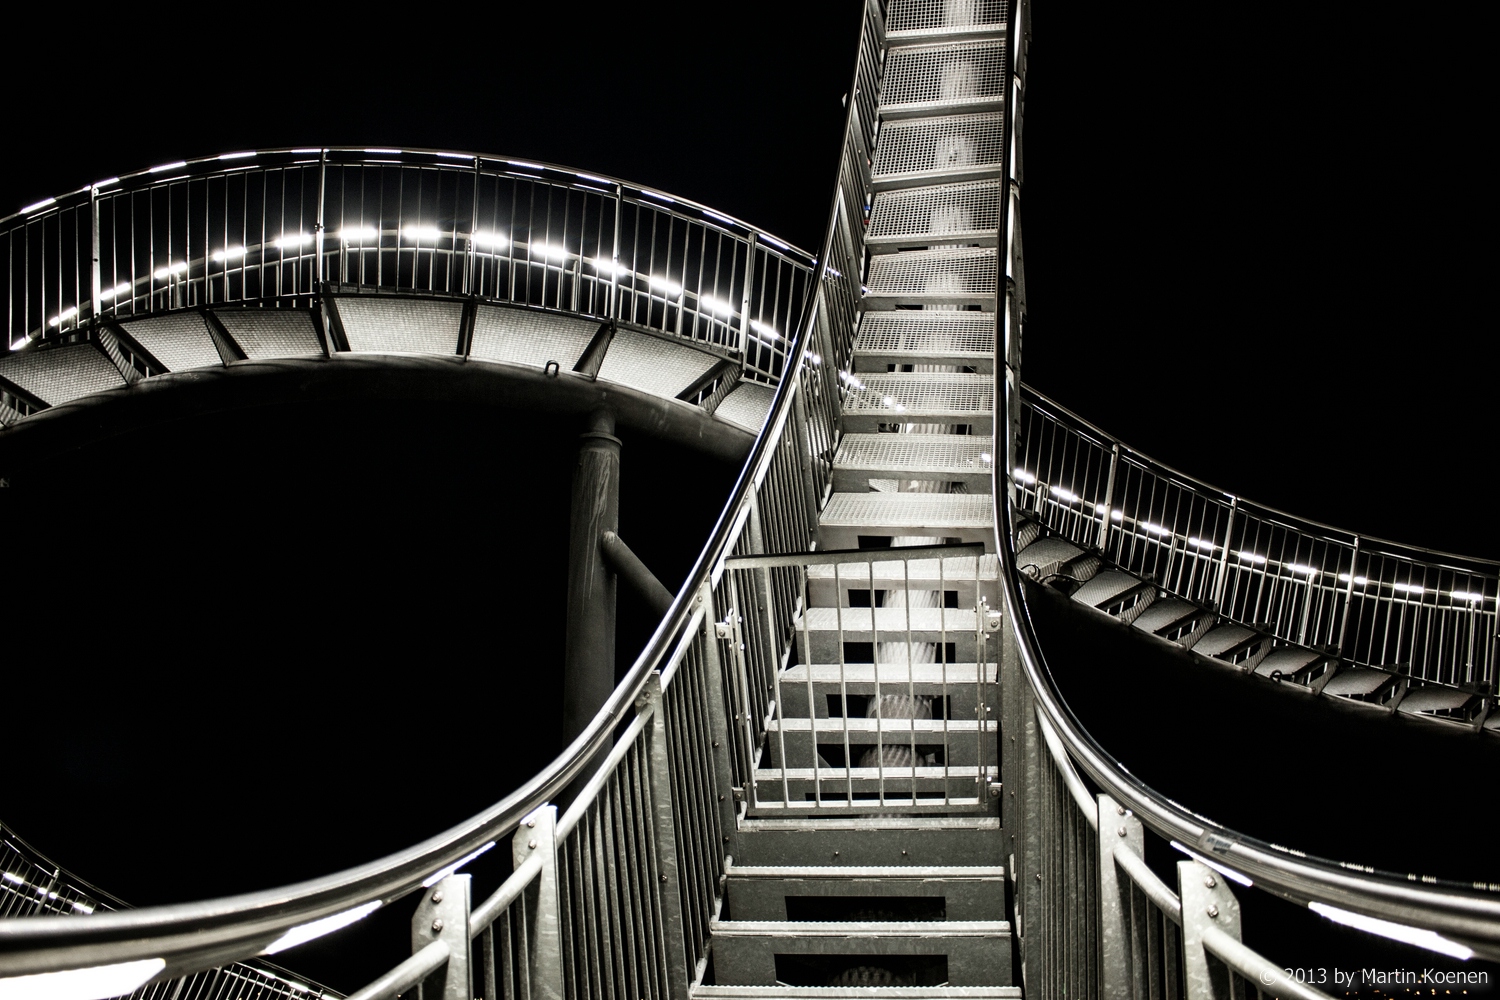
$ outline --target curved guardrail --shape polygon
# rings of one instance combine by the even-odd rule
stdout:
[[[69,919],[0,921],[0,982],[80,997],[129,992],[142,984],[286,949],[349,925],[378,908],[417,894],[412,955],[353,996],[378,1000],[422,982],[445,996],[482,996],[601,995],[684,997],[709,960],[708,926],[752,761],[766,695],[733,687],[724,668],[730,644],[754,646],[778,627],[771,616],[786,598],[772,579],[768,600],[734,601],[732,557],[813,549],[820,499],[827,491],[863,270],[854,234],[863,220],[862,190],[874,134],[884,26],[884,4],[867,2],[836,188],[817,270],[817,294],[808,294],[768,417],[709,541],[644,651],[585,731],[552,764],[499,803],[445,832],[371,863],[288,887],[223,899]],[[1129,996],[1131,983],[1162,972],[1186,981],[1188,997],[1214,996],[1225,974],[1254,979],[1275,970],[1238,941],[1238,913],[1212,868],[1184,861],[1175,893],[1146,869],[1138,853],[1141,825],[1178,842],[1222,872],[1361,926],[1466,953],[1500,957],[1500,896],[1484,888],[1387,875],[1298,854],[1218,826],[1138,782],[1087,735],[1059,695],[1029,620],[1010,533],[1022,467],[1019,335],[1024,300],[1014,222],[1020,192],[1015,130],[1024,71],[1027,7],[1022,3],[1009,37],[1006,135],[1009,188],[999,242],[1005,293],[996,382],[1007,412],[1006,458],[995,470],[996,537],[1013,650],[1002,666],[1002,755],[1007,831],[1014,843],[1019,920],[1029,996]],[[490,897],[473,906],[463,865],[509,836],[515,871]],[[1122,884],[1155,908],[1139,921],[1121,910]],[[587,768],[591,777],[560,817],[552,803]],[[1277,991],[1306,998],[1323,995],[1303,984],[1285,983]],[[1105,793],[1091,799],[1078,770]]]
[[[245,303],[285,307],[311,307],[326,291],[418,292],[514,303],[610,319],[715,347],[741,360],[747,374],[767,383],[781,377],[790,329],[803,308],[811,260],[800,250],[749,224],[652,188],[556,166],[465,152],[337,147],[234,152],[152,167],[38,202],[0,221],[0,252],[7,257],[6,341],[12,351],[80,337],[99,321],[125,321],[175,310]],[[24,416],[36,403],[8,392],[6,402]],[[142,375],[153,374],[147,361],[131,358]]]

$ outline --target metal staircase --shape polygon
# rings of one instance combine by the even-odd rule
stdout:
[[[714,985],[699,987],[694,996],[1016,996],[998,801],[996,665],[982,626],[995,597],[993,453],[999,162],[980,153],[1000,136],[996,110],[1002,98],[1003,24],[996,9],[980,21],[972,4],[907,2],[891,4],[888,23],[916,22],[980,38],[932,45],[888,41],[878,104],[873,199],[857,253],[866,274],[843,400],[831,488],[817,520],[818,550],[854,553],[850,560],[807,567],[806,594],[791,626],[798,639],[778,680],[777,709],[755,779],[758,794],[784,789],[787,804],[827,798],[846,808],[839,816],[747,817],[725,880],[725,913],[712,924]],[[975,543],[959,558],[880,559],[903,548]]]

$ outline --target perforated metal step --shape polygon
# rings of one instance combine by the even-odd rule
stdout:
[[[223,366],[223,361],[211,337],[206,321],[196,311],[162,315],[120,324],[120,328],[125,334],[170,371],[179,371],[197,368]]]
[[[324,356],[310,313],[302,310],[260,309],[226,309],[215,311],[214,315],[251,361],[287,358],[307,358]]]
[[[874,432],[883,424],[936,423],[950,426],[967,425],[975,433],[988,435],[993,429],[994,379],[988,375],[957,373],[894,373],[885,375],[862,375],[845,395],[842,422],[845,433]]]
[[[0,376],[48,405],[59,405],[89,394],[123,386],[127,383],[120,372],[102,351],[93,343],[80,343],[42,350],[32,348],[23,352],[0,357]]]
[[[995,313],[937,310],[893,310],[866,312],[856,338],[853,354],[856,372],[885,373],[890,365],[949,365],[971,367],[981,374],[994,371]]]
[[[892,561],[809,566],[807,572],[807,592],[810,605],[827,607],[852,604],[850,591],[859,591],[859,600],[867,601],[872,566],[875,578],[874,589],[883,590],[945,591],[957,595],[956,606],[973,607],[980,596],[987,596],[991,607],[998,606],[998,562],[994,553],[942,559],[941,575],[937,559],[912,560],[908,563]],[[871,550],[871,555],[900,553],[899,547],[887,550]]]
[[[990,112],[892,121],[881,126],[872,165],[872,185],[876,191],[889,189],[1001,177],[1002,170],[1002,115],[998,112]]]
[[[993,543],[993,501],[987,494],[878,493],[833,493],[820,519],[820,535],[827,549],[857,548],[859,536],[903,536],[956,537],[966,542]]]
[[[1004,43],[998,39],[897,46],[888,49],[880,94],[879,113],[886,119],[945,113],[957,113],[1000,109],[1004,94]]]
[[[993,309],[997,282],[997,249],[982,247],[947,247],[942,248],[878,255],[871,259],[864,304],[868,309],[892,309],[899,305],[976,305]]]
[[[612,340],[598,374],[599,380],[619,383],[655,395],[673,399],[699,380],[721,361],[719,357],[677,342],[621,328]]]
[[[726,871],[725,890],[730,912],[739,920],[788,920],[800,901],[832,896],[866,898],[875,904],[884,899],[906,900],[917,897],[932,901],[944,920],[1000,920],[1005,918],[1004,868],[997,866],[864,866],[860,867],[798,866],[752,867],[731,864]]]
[[[888,41],[931,41],[1003,34],[1006,20],[1006,0],[891,0],[886,16],[886,37]]]
[[[883,434],[846,434],[840,443],[834,464],[834,489],[840,492],[868,492],[870,479],[929,480],[964,483],[970,493],[990,493],[992,481],[992,442],[988,435],[916,434],[887,433]]]
[[[774,393],[771,387],[755,383],[741,381],[720,403],[714,412],[715,418],[727,421],[753,433],[759,433],[769,412]]]
[[[694,1000],[733,1000],[738,997],[748,1000],[851,1000],[858,997],[867,1000],[1004,1000],[1009,997],[1018,1000],[1024,995],[1019,987],[955,987],[949,986],[927,987],[841,987],[747,986],[706,985],[693,988],[691,995]]]
[[[351,351],[377,353],[456,355],[464,305],[458,301],[413,299],[395,296],[343,295],[332,299]]]
[[[963,243],[996,246],[1000,196],[999,181],[975,181],[953,184],[910,188],[881,192],[875,196],[865,238],[866,246],[875,252],[911,247]]]

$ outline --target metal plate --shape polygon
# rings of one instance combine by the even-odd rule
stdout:
[[[700,379],[719,362],[719,358],[693,348],[629,330],[619,330],[613,339],[599,372],[599,380],[616,382],[660,397],[675,398]]]
[[[598,328],[598,322],[531,310],[481,305],[477,312],[470,357],[542,368],[554,360],[562,371],[572,370]]]
[[[947,242],[967,237],[975,239],[995,238],[999,219],[1000,187],[998,181],[976,181],[882,192],[875,197],[866,238],[872,244],[905,240],[916,242],[925,237]]]
[[[749,382],[741,382],[738,387],[731,391],[721,402],[715,411],[715,416],[755,433],[759,433],[769,412],[774,393],[771,387]]]
[[[993,248],[964,248],[934,249],[882,255],[872,258],[867,284],[869,297],[895,297],[919,299],[981,296],[994,297],[997,281],[997,251]]]
[[[991,106],[998,104],[1004,93],[1004,43],[998,40],[895,47],[888,51],[880,97],[880,111],[887,115],[906,107],[925,107],[938,106],[959,110],[976,105]]]
[[[351,351],[360,352],[453,355],[457,353],[463,306],[458,302],[370,296],[339,296],[336,305]]]
[[[1005,24],[1006,6],[1004,0],[892,0],[887,12],[886,27],[888,34],[922,33],[951,31],[956,29],[999,28]]]
[[[197,312],[184,312],[119,324],[123,331],[170,371],[179,371],[197,368],[222,366],[223,360],[214,344],[206,322]]]
[[[95,345],[85,343],[64,346],[47,350],[32,350],[0,358],[0,376],[15,384],[50,405],[58,405],[89,394],[123,386],[125,381],[113,364]]]
[[[255,361],[282,358],[323,357],[323,351],[319,343],[310,313],[299,310],[246,309],[215,311],[214,315],[249,359]]]
[[[895,121],[887,123],[880,128],[872,169],[874,182],[906,180],[918,181],[929,178],[998,175],[1002,164],[1002,115],[998,112]]]

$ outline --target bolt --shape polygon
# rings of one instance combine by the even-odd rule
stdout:
[[[1117,814],[1123,816],[1127,813],[1123,805],[1117,805]]]
[[[534,850],[537,846],[537,842],[534,838],[528,841],[528,849]]]
[[[435,933],[440,933],[444,927],[444,921],[440,918],[436,918],[432,923],[432,931]]]
[[[902,854],[903,856],[907,856],[908,851],[904,850],[903,849]]]
[[[1037,881],[1042,881],[1042,874],[1039,872],[1035,874],[1035,877]]]
[[[1210,904],[1206,911],[1208,916],[1211,918],[1216,919],[1219,914],[1219,911],[1216,905]]]
[[[435,904],[440,903],[443,898],[443,893],[440,889],[433,893],[431,901]]]
[[[725,801],[725,795],[721,794],[717,797],[720,802]]]
[[[834,857],[838,857],[840,853],[839,851],[834,851],[833,854]]]
[[[529,828],[535,828],[536,822],[534,818],[527,820],[526,825]]]
[[[1124,838],[1127,836],[1127,831],[1126,827],[1122,826],[1118,828],[1117,833],[1119,837]]]
[[[716,748],[720,745],[718,741],[713,741],[712,743],[712,747]]]
[[[1204,881],[1205,886],[1211,889],[1216,887],[1216,881],[1212,875],[1208,875]]]
[[[668,877],[663,873],[660,877],[661,882],[665,883],[668,881]]]
[[[724,835],[726,836],[723,836],[723,842],[727,843],[730,841],[730,837],[728,835]]]

